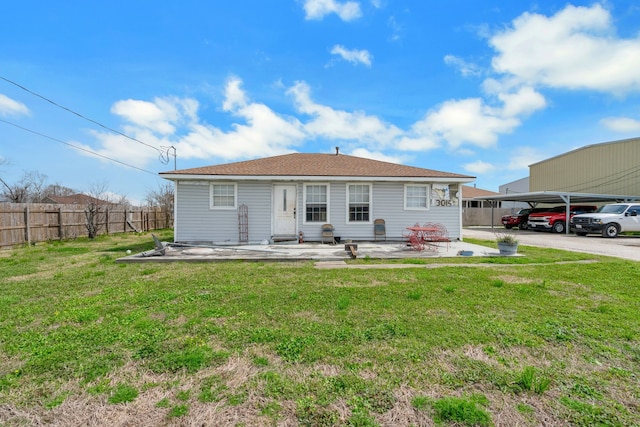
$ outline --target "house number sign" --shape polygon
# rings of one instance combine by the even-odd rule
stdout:
[[[449,207],[458,206],[458,200],[457,187],[456,185],[442,184],[432,184],[431,189],[431,207]]]

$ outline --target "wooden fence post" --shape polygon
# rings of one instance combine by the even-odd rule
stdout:
[[[106,208],[105,213],[105,219],[106,225],[105,223],[106,231],[107,236],[109,233],[109,208]]]
[[[58,209],[58,219],[59,235],[59,239],[61,242],[64,238],[64,234],[63,217],[63,212],[62,207],[61,205]]]
[[[25,208],[25,237],[27,244],[31,244],[30,220],[30,214],[29,205],[27,204]]]

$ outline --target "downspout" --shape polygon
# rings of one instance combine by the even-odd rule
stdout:
[[[178,194],[177,196],[178,190],[178,180],[172,182],[174,182],[174,188],[173,215],[173,219],[174,239],[174,243],[176,240],[176,236],[178,235],[177,222],[178,224],[177,217],[177,206],[178,208],[177,200]]]
[[[459,209],[459,240],[463,242],[463,218],[462,214],[463,210],[462,191],[462,183],[458,183],[458,188],[457,197]]]

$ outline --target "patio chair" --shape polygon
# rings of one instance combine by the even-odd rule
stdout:
[[[402,232],[402,238],[405,243],[406,246],[412,246],[411,241],[411,236],[415,234],[414,232],[407,229],[406,230]],[[419,227],[422,225],[421,224],[417,222],[412,226],[415,227]]]
[[[325,241],[329,241],[330,244],[335,244],[334,229],[334,227],[330,224],[323,224],[321,228],[321,235],[322,243],[325,243]]]
[[[436,248],[441,244],[445,244],[448,251],[451,240],[449,236],[448,231],[445,225],[440,223],[433,224],[436,228],[436,232],[434,233],[432,242]]]
[[[386,240],[386,227],[385,220],[383,219],[375,219],[374,222],[374,240],[376,240],[377,242],[379,235],[385,242]]]

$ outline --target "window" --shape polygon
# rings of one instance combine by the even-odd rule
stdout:
[[[348,200],[348,222],[370,222],[370,214],[371,186],[368,184],[350,184],[347,186]]]
[[[428,185],[405,185],[405,209],[410,210],[425,210],[429,208],[428,201],[429,189]]]
[[[328,186],[325,184],[314,185],[305,185],[305,222],[328,222],[328,196],[327,198]]]
[[[236,209],[236,184],[211,184],[210,189],[210,205],[211,209]]]

